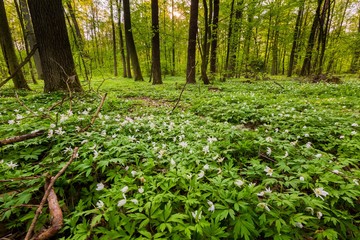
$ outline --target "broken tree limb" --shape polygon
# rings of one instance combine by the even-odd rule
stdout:
[[[93,116],[91,121],[89,125],[82,129],[80,132],[84,132],[88,130],[95,122],[95,121],[97,118],[100,112],[102,107],[103,107],[105,100],[107,96],[107,93],[105,93],[101,100],[99,107],[98,106],[97,110]]]
[[[77,158],[77,155],[79,147],[75,147],[73,151],[72,155],[70,159],[66,164],[55,176],[56,177],[52,177],[50,182],[40,203],[40,204],[35,213],[35,215],[29,228],[27,233],[25,237],[25,240],[30,240],[31,236],[38,218],[41,213],[45,203],[47,199],[56,180],[64,173],[68,166],[72,163],[75,158]]]
[[[31,133],[18,136],[12,137],[2,140],[0,140],[0,147],[10,144],[23,141],[30,139],[35,138],[44,134],[46,132],[43,130],[39,130]]]
[[[47,200],[49,208],[50,215],[51,221],[51,225],[49,228],[45,229],[32,238],[32,240],[44,240],[48,239],[52,237],[62,228],[63,224],[63,214],[61,209],[55,192],[53,187],[51,187],[50,190]],[[50,182],[48,178],[45,187],[45,189],[47,189]]]
[[[10,76],[0,83],[0,89],[3,86],[9,81],[16,76],[16,75],[25,64],[30,61],[31,58],[35,53],[38,47],[37,45],[34,45],[33,49],[31,50],[24,60],[18,67]]]

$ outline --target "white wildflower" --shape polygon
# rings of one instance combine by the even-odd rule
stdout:
[[[122,188],[121,191],[122,193],[126,193],[129,189],[128,186],[126,186]]]
[[[62,130],[62,127],[59,127],[56,131],[55,129],[55,133],[59,135],[62,135],[66,132]]]
[[[213,212],[215,211],[215,205],[212,203],[214,202],[208,201],[207,202],[210,207],[209,206],[208,211]]]
[[[352,135],[356,135],[358,133],[356,131],[352,131],[351,134]]]
[[[21,114],[17,114],[16,116],[16,120],[20,120],[24,118]]]
[[[128,138],[130,142],[132,142],[136,141],[136,138],[133,136],[129,136]]]
[[[53,129],[50,129],[48,132],[48,136],[46,137],[51,138],[52,137],[54,133]]]
[[[137,174],[137,172],[133,170],[134,171],[131,171],[132,178],[133,176],[134,178]]]
[[[205,170],[209,170],[210,168],[208,164],[207,164],[205,165],[204,165],[203,169]]]
[[[264,193],[266,192],[262,191],[258,193],[257,192],[257,196],[262,197],[266,194]]]
[[[306,144],[306,148],[311,148],[312,143],[311,142],[307,142]]]
[[[287,151],[285,151],[284,159],[285,158],[289,157],[287,156],[289,155]]]
[[[295,226],[299,228],[303,228],[303,224],[299,222],[297,222],[296,221]]]
[[[269,136],[270,137],[266,137],[266,141],[269,142],[273,142],[273,139]]]
[[[200,174],[199,172],[197,179],[199,179],[203,178],[205,174],[203,170],[200,170]]]
[[[97,186],[96,190],[99,191],[104,189],[104,184],[102,183],[98,183]]]
[[[317,158],[321,158],[322,156],[322,154],[318,153],[320,154],[316,154],[315,157]]]
[[[96,204],[97,208],[99,208],[99,209],[104,207],[104,205],[103,201],[99,200]]]
[[[215,137],[210,137],[208,138],[207,139],[207,140],[210,144],[217,141],[217,138]]]
[[[205,154],[209,153],[209,146],[208,145],[203,147],[203,151]]]
[[[106,130],[102,130],[101,132],[101,136],[104,137],[106,136]]]
[[[93,156],[94,159],[97,158],[99,154],[98,151],[94,150],[94,158]]]
[[[9,119],[8,124],[11,125],[15,124],[15,121],[14,120],[10,120]]]
[[[239,179],[235,181],[234,184],[239,187],[241,187],[244,183],[245,182],[240,179]]]
[[[186,142],[183,141],[179,143],[180,146],[184,148],[186,148],[188,146],[187,142]]]
[[[325,189],[322,188],[317,188],[313,190],[316,196],[316,197],[320,197],[323,201],[325,199],[322,197],[326,197],[329,193],[323,190]]]
[[[346,137],[343,135],[342,135],[338,138],[343,139]]]
[[[16,168],[18,165],[19,164],[13,163],[11,160],[10,163],[6,163],[7,166],[12,169]]]
[[[144,190],[142,186],[138,189],[138,191],[140,194],[144,193]]]
[[[265,211],[270,211],[270,209],[267,204],[262,202],[262,203],[257,204],[257,206],[261,208],[267,210]]]
[[[314,213],[314,209],[311,207],[307,207],[304,209],[312,214],[311,215],[315,214]]]
[[[299,180],[302,181],[304,181],[305,180],[303,176],[300,176]]]
[[[271,155],[272,151],[270,147],[267,147],[266,155],[267,154],[269,157]]]
[[[353,183],[356,185],[359,185],[359,180],[357,179],[353,179]]]
[[[336,174],[340,174],[341,172],[340,171],[335,169],[335,170],[332,171],[332,173]]]
[[[120,207],[124,206],[125,205],[127,201],[125,197],[124,199],[118,201],[117,206]]]
[[[173,167],[174,165],[175,167],[176,163],[173,158],[172,160],[171,158],[170,163]]]
[[[356,123],[354,123],[350,126],[354,127],[358,127],[358,124]]]
[[[271,193],[273,191],[269,188],[265,188],[265,193]]]
[[[266,172],[266,175],[271,176],[272,176],[273,172],[273,169],[269,168],[271,167],[265,166],[267,167],[263,170]]]
[[[130,201],[136,205],[138,205],[138,200],[136,199],[131,199]]]
[[[317,218],[320,219],[321,219],[323,215],[322,212],[319,211],[315,214],[317,214]]]
[[[194,219],[197,221],[201,219],[202,211],[200,211],[198,212],[197,210],[191,213]]]
[[[306,133],[305,132],[304,137],[309,137],[309,135],[310,134]]]
[[[60,123],[62,123],[69,119],[69,117],[67,115],[63,114],[61,114],[60,117]]]

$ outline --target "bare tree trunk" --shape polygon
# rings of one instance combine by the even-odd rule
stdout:
[[[113,2],[113,0],[111,0],[109,1],[110,7],[110,14],[112,30],[112,34],[113,52],[113,61],[114,67],[113,65],[114,72],[114,76],[118,76],[117,63],[117,52],[116,39],[116,35],[114,19]]]
[[[287,75],[288,77],[292,76],[292,74],[293,70],[297,63],[298,49],[298,47],[300,39],[299,40],[301,33],[301,24],[304,11],[305,1],[303,0],[299,8],[296,21],[294,30],[294,34],[292,46],[291,55],[290,53],[289,67]]]
[[[229,77],[228,69],[229,67],[230,51],[231,45],[231,41],[233,33],[233,22],[234,10],[235,0],[232,0],[231,5],[230,13],[230,17],[228,31],[227,38],[228,38],[226,54],[225,65],[224,67],[225,71],[225,76],[228,77]],[[225,81],[225,77],[221,79],[223,80],[221,81]]]
[[[354,54],[352,60],[350,69],[351,73],[355,73],[360,70],[360,10],[359,8],[358,25],[358,30],[356,42],[356,46],[354,52]]]
[[[9,75],[12,75],[17,69],[19,65],[18,62],[15,51],[15,49],[12,38],[6,14],[4,3],[4,1],[0,1],[0,44],[2,49],[3,55],[7,65],[9,71]],[[13,79],[14,84],[16,89],[23,89],[30,90],[29,86],[25,80],[23,73],[20,69]]]
[[[202,57],[201,72],[201,77],[205,85],[211,84],[210,83],[209,79],[207,75],[207,70],[209,51],[208,41],[209,27],[209,13],[207,4],[207,0],[203,0],[204,18],[204,31],[202,49],[202,54],[201,59]]]
[[[212,23],[212,28],[211,43],[210,62],[210,71],[212,74],[216,73],[217,69],[217,59],[218,35],[218,27],[219,17],[219,13],[220,7],[219,9],[220,0],[214,0],[214,7]]]
[[[195,77],[196,65],[196,43],[198,27],[198,10],[199,0],[191,0],[190,17],[189,31],[187,32],[189,33],[188,38],[188,43],[187,64],[187,69],[186,82],[189,83],[196,83]]]
[[[171,13],[172,35],[172,66],[171,75],[174,76],[175,76],[176,70],[175,70],[176,65],[175,60],[175,25],[174,8],[174,0],[171,0]]]
[[[117,3],[118,22],[118,26],[120,43],[120,49],[121,59],[123,67],[123,76],[124,78],[128,77],[127,66],[127,62],[125,56],[125,49],[124,44],[122,27],[121,18],[121,0],[118,0]]]
[[[81,85],[77,76],[73,59],[65,21],[64,13],[61,0],[54,0],[50,1],[46,0],[29,0],[28,2],[36,38],[38,42],[40,56],[43,69],[45,86],[44,87],[44,92],[52,92],[60,90],[71,91],[82,91]]]
[[[135,81],[143,81],[143,79],[136,49],[135,43],[133,37],[131,23],[130,5],[129,0],[124,0],[123,3],[125,30],[125,35],[127,46],[129,56],[130,55],[133,72]]]
[[[161,68],[160,55],[160,46],[159,25],[159,11],[158,0],[151,0],[152,18],[152,29],[153,33],[152,42],[152,67],[153,85],[158,84],[162,84]]]

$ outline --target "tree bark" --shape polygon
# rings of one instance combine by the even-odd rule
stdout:
[[[38,42],[39,51],[41,60],[41,64],[43,68],[45,86],[44,87],[44,92],[52,92],[60,90],[71,91],[83,91],[76,73],[74,61],[72,55],[70,44],[67,31],[63,9],[61,0],[54,0],[50,1],[44,0],[28,0],[29,9],[31,14],[35,35]]]
[[[299,40],[301,33],[301,24],[304,11],[305,1],[303,0],[299,8],[295,25],[293,39],[292,47],[289,62],[289,66],[287,74],[288,77],[292,76],[293,69],[295,68],[297,62],[298,52],[298,47],[300,39]]]
[[[210,83],[207,73],[208,60],[209,56],[209,51],[208,38],[210,27],[209,20],[210,18],[208,17],[210,12],[207,5],[207,0],[203,0],[204,18],[204,31],[202,49],[202,53],[201,60],[202,58],[201,70],[201,77],[205,85],[211,84]]]
[[[123,35],[121,19],[121,0],[118,0],[117,3],[118,22],[118,26],[120,43],[120,49],[121,59],[123,67],[123,77],[126,78],[128,77],[127,66],[127,62],[125,56],[125,52]]]
[[[19,64],[16,56],[15,49],[10,30],[6,14],[4,2],[3,0],[0,0],[0,42],[4,58],[6,62],[9,71],[9,75],[12,75],[18,68]],[[23,73],[20,69],[16,74],[13,79],[14,85],[16,89],[23,89],[30,90],[30,89],[24,77]]]
[[[117,65],[117,52],[116,35],[114,19],[113,2],[113,0],[111,0],[109,1],[110,7],[110,18],[112,29],[112,34],[113,52],[113,61],[114,67],[113,65],[114,72],[114,76],[118,76]]]
[[[190,21],[188,35],[188,41],[187,62],[187,71],[186,82],[189,83],[196,83],[196,78],[195,80],[196,72],[196,43],[198,27],[198,10],[199,0],[191,0],[190,15]]]
[[[210,61],[210,71],[212,74],[216,73],[217,69],[217,57],[218,37],[218,27],[219,17],[219,13],[220,7],[219,9],[220,0],[214,0],[214,7],[212,25],[211,38],[211,42]]]
[[[129,0],[123,0],[124,19],[125,29],[125,35],[128,52],[130,56],[132,66],[133,70],[133,73],[135,81],[143,81],[143,77],[141,71],[140,64],[139,62],[135,44],[133,37],[132,30],[131,22],[130,5]]]
[[[153,85],[158,84],[162,84],[161,70],[160,53],[160,46],[159,25],[159,11],[158,0],[151,0],[152,18],[152,33],[153,31],[152,39],[152,69]]]

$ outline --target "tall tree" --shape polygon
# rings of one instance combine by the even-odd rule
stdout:
[[[118,22],[118,28],[120,44],[120,49],[121,59],[123,67],[123,78],[130,77],[132,76],[128,76],[127,62],[125,56],[125,51],[123,35],[122,25],[121,18],[122,18],[121,13],[121,0],[117,0],[117,4]]]
[[[212,8],[212,4],[210,0],[210,7],[208,7],[207,2],[207,0],[203,0],[204,20],[204,28],[203,39],[201,55],[202,62],[201,65],[201,77],[205,85],[210,84],[210,82],[207,74],[207,70],[209,55],[210,45],[210,41],[209,41],[211,34],[211,30],[210,28],[211,24],[210,20],[211,22]]]
[[[355,73],[360,70],[360,7],[358,10],[358,24],[356,37],[355,42],[355,46],[353,55],[351,63],[350,70],[351,73]]]
[[[54,0],[50,1],[46,0],[28,0],[28,3],[35,34],[39,48],[39,50],[44,77],[44,92],[51,92],[61,90],[82,91],[82,89],[77,75],[75,70],[75,66],[72,54],[66,26],[64,14],[61,0]]]
[[[130,5],[129,0],[123,0],[124,21],[125,29],[125,33],[126,43],[128,51],[128,55],[130,55],[131,62],[133,70],[133,73],[135,81],[143,81],[143,78],[138,57],[134,40],[132,30],[131,22]]]
[[[218,39],[218,28],[219,18],[219,14],[220,6],[219,8],[220,0],[214,0],[214,9],[212,17],[212,22],[211,41],[210,60],[210,71],[213,75],[217,70],[217,64],[216,66],[217,61],[217,57]]]
[[[198,10],[199,0],[191,0],[190,15],[190,19],[188,35],[188,40],[187,61],[187,72],[186,79],[187,83],[196,83],[195,75],[196,67],[196,43],[198,28]]]
[[[113,52],[113,61],[114,67],[113,65],[114,72],[114,76],[118,76],[117,65],[117,53],[116,34],[114,18],[113,1],[114,0],[110,0],[109,2],[110,6],[110,18],[112,29],[112,34]]]
[[[160,51],[160,46],[159,25],[159,11],[158,0],[151,0],[152,18],[152,33],[153,31],[152,40],[152,70],[153,84],[162,84],[161,72]]]
[[[1,47],[5,61],[9,71],[10,75],[16,74],[13,78],[13,82],[16,89],[25,89],[29,90],[30,89],[24,77],[23,73],[19,67],[18,61],[16,56],[15,49],[12,38],[7,18],[5,8],[4,1],[0,0],[0,41]]]

